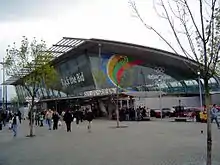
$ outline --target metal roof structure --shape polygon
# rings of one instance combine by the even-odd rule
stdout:
[[[49,48],[47,52],[48,52],[52,53],[53,57],[57,58],[63,54],[64,54],[73,49],[79,46],[86,41],[86,39],[74,38],[67,37],[63,37],[60,41],[53,45],[51,46],[53,47]]]
[[[1,84],[2,85],[10,85],[17,81],[20,77],[14,77],[16,76],[12,77],[9,77],[6,81]]]
[[[50,53],[51,53],[54,58],[55,59],[64,54],[75,48],[76,48],[82,44],[86,41],[86,39],[74,38],[67,37],[63,37],[60,41],[53,45],[45,52]],[[10,77],[6,81],[1,84],[3,85],[10,85],[14,83],[20,79],[31,73],[33,70],[29,68],[22,68],[21,70],[16,73],[17,74]]]

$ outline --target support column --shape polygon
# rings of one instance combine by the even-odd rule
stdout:
[[[128,96],[127,103],[127,108],[130,108],[130,103],[129,105],[130,98]]]
[[[105,115],[106,117],[107,115],[107,111],[105,106],[102,100],[98,100],[99,108]]]
[[[122,100],[120,100],[120,110],[122,108],[123,104],[122,105]]]

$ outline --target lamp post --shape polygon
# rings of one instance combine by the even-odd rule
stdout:
[[[155,69],[155,70],[158,75],[158,81],[159,85],[158,83],[159,89],[159,102],[160,110],[161,116],[160,114],[161,117],[161,121],[163,118],[162,103],[162,92],[161,85],[163,78],[164,77],[162,77],[164,72],[164,68],[158,67],[156,68]]]
[[[202,94],[201,83],[200,78],[201,80],[200,76],[200,72],[198,70],[197,74],[198,72],[198,83],[199,87],[200,101],[200,107],[202,108],[203,105],[202,100]]]
[[[159,75],[159,81],[158,79],[159,83],[159,102],[160,110],[161,116],[160,114],[161,117],[161,121],[163,117],[162,104],[162,96],[161,83],[161,78]]]
[[[117,95],[116,98],[117,96],[116,107],[116,118],[117,124],[117,128],[119,128],[119,122],[120,124],[119,115],[119,86],[117,82],[116,95]]]
[[[2,86],[2,108],[3,110],[7,110],[7,85],[6,87],[3,83]],[[3,79],[2,77],[3,81],[4,84],[5,80],[5,64],[6,64],[4,60],[4,57],[2,62],[0,62],[1,66],[2,64],[2,69],[3,75],[2,73]]]

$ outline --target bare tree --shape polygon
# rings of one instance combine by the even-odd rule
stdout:
[[[217,4],[217,0],[200,0],[196,1],[182,0],[154,0],[154,6],[158,15],[162,18],[166,20],[175,40],[184,56],[185,56],[189,59],[194,60],[198,63],[198,70],[194,70],[196,73],[200,71],[201,77],[204,81],[205,99],[205,103],[208,109],[207,114],[207,165],[211,165],[212,161],[211,155],[212,151],[211,119],[209,107],[210,103],[210,98],[209,79],[215,75],[218,68],[220,45],[220,4]],[[157,34],[159,38],[163,40],[171,49],[174,53],[178,54],[178,52],[174,45],[159,31],[154,27],[150,25],[146,24],[134,0],[130,0],[129,3],[135,15],[143,24],[146,28],[152,31]],[[195,14],[196,10],[200,11]]]
[[[53,58],[52,54],[47,52],[44,40],[39,42],[34,38],[31,42],[24,36],[18,49],[15,43],[7,49],[6,64],[6,70],[8,75],[14,77],[20,85],[22,85],[30,97],[31,99],[29,114],[30,124],[30,137],[34,136],[33,131],[33,110],[35,103],[36,96],[39,89],[42,88],[52,87],[56,81],[57,77],[56,71],[50,62]]]

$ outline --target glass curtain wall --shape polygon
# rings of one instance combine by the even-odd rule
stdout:
[[[157,69],[144,66],[145,62],[137,59],[115,54],[106,54],[102,53],[100,58],[99,56],[94,54],[90,54],[91,67],[96,86],[97,89],[102,88],[108,88],[117,87],[117,83],[121,90],[126,91],[157,91],[161,90],[167,93],[173,94],[186,93],[192,94],[199,93],[198,80],[177,80],[173,77],[166,74],[166,67],[160,73]],[[215,79],[211,78],[209,82],[211,90],[219,90],[219,85]],[[119,82],[120,79],[120,84]]]

